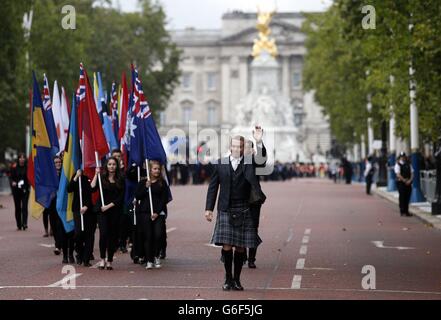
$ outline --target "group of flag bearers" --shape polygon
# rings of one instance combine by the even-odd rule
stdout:
[[[100,73],[94,82],[95,96],[84,68],[80,63],[79,84],[72,101],[68,124],[62,121],[58,110],[53,111],[47,79],[44,75],[44,102],[42,101],[37,80],[33,73],[33,86],[31,116],[31,148],[27,176],[31,186],[30,207],[32,215],[38,218],[43,211],[51,217],[51,225],[55,240],[56,251],[63,250],[63,263],[77,263],[89,267],[93,259],[94,237],[97,225],[99,229],[99,243],[100,261],[97,268],[111,270],[115,251],[119,248],[126,253],[127,239],[132,245],[131,256],[134,262],[144,264],[148,269],[161,267],[160,256],[165,257],[167,204],[172,199],[165,170],[166,156],[148,104],[145,98],[137,70],[132,66],[132,91],[128,92],[123,73],[119,99],[116,93],[116,86],[113,82],[110,104],[111,110],[107,115],[106,100],[103,95]],[[63,142],[63,135],[67,130],[67,135]]]

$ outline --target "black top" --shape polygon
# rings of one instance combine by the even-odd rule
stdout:
[[[411,175],[411,168],[409,163],[405,162],[404,164],[398,163],[400,167],[400,175],[405,179],[410,179]]]
[[[112,203],[116,206],[108,210],[120,211],[124,198],[124,179],[121,178],[121,181],[113,183],[107,180],[103,174],[101,174],[102,189],[105,205]],[[91,190],[94,192],[99,190],[99,181],[97,180],[96,186]],[[101,195],[100,195],[97,202],[96,206],[102,207],[101,199]]]
[[[167,212],[166,206],[168,198],[168,192],[166,184],[163,179],[161,185],[159,181],[154,182],[151,186],[153,210],[154,213],[160,214],[162,211]],[[149,188],[145,186],[146,180],[142,180],[138,183],[135,195],[138,205],[137,203],[136,214],[146,214],[150,215],[151,213],[149,195]]]
[[[21,190],[26,192],[29,191],[30,186],[27,177],[27,166],[19,166],[18,164],[10,170],[10,183],[15,182],[17,185],[13,187],[11,183],[11,187],[13,192],[17,192]],[[22,184],[18,185],[20,181],[23,181]]]
[[[90,181],[87,176],[82,175],[80,178],[81,179],[82,195],[83,206],[89,207],[87,209],[92,209],[92,189],[90,185]],[[79,180],[75,181],[74,180],[75,175],[73,175],[67,189],[68,193],[74,193],[72,207],[72,211],[76,212],[80,212],[80,207],[79,184]]]
[[[243,171],[243,165],[241,162],[236,169],[235,171],[230,163],[231,190],[234,190],[234,192],[230,193],[230,199],[229,208],[242,207],[248,207],[248,202],[250,195],[251,186],[249,182],[245,179]]]
[[[214,165],[214,169],[207,192],[206,203],[206,210],[213,211],[215,205],[218,192],[219,191],[218,211],[227,211],[230,204],[230,197],[231,193],[236,192],[231,183],[231,164],[228,156],[227,158],[219,159]],[[259,184],[255,172],[255,167],[251,164],[244,164],[242,159],[241,165],[236,169],[237,173],[243,174],[243,178],[247,181],[252,188],[263,197],[264,195]]]

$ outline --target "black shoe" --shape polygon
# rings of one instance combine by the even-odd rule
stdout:
[[[122,253],[126,253],[129,251],[125,248],[127,247],[121,247],[120,250]]]
[[[134,257],[133,260],[134,265],[135,264],[139,264],[139,257]]]
[[[23,230],[25,230],[29,227],[26,225],[24,227],[23,225]]]
[[[83,260],[81,258],[77,258],[76,261],[78,265],[79,265],[83,264]]]
[[[68,264],[69,263],[67,257],[63,257],[62,263],[64,264]]]
[[[90,261],[94,261],[95,259],[94,255],[92,254],[91,253],[90,260]]]
[[[405,216],[407,217],[411,217],[414,215],[410,213],[406,213]]]
[[[160,252],[159,256],[161,260],[162,259],[165,259],[166,257],[166,251],[165,249],[161,249]]]
[[[222,287],[223,290],[225,291],[229,291],[231,290],[233,285],[233,281],[231,280],[226,280],[223,286]]]
[[[73,256],[69,256],[69,263],[74,264],[75,262],[75,258]]]
[[[56,255],[60,255],[61,252],[60,249],[56,248],[54,250],[54,254]]]
[[[243,291],[244,289],[241,284],[239,280],[233,280],[232,283],[232,290],[239,291]]]
[[[92,265],[91,266],[90,262],[84,262],[83,266],[86,267],[91,267]]]
[[[252,269],[255,269],[256,267],[255,263],[253,261],[249,261],[248,263],[248,267]]]

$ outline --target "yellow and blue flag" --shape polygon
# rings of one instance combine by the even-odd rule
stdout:
[[[69,128],[69,132],[63,159],[63,164],[57,196],[57,211],[66,232],[74,231],[74,224],[72,207],[73,197],[73,193],[68,193],[67,190],[69,183],[72,177],[80,167],[80,148],[78,131],[77,110],[76,100],[75,102],[75,95],[72,102],[72,107]]]
[[[31,150],[32,167],[28,173],[33,189],[31,195],[30,203],[31,213],[33,217],[38,218],[41,214],[41,207],[48,208],[56,195],[58,188],[58,179],[53,159],[53,155],[51,141],[47,128],[49,124],[47,123],[48,119],[44,114],[43,108],[43,104],[37,80],[33,72],[33,90],[32,107]]]

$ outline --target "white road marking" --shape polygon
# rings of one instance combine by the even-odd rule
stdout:
[[[286,243],[288,243],[292,240],[294,233],[293,235],[293,231],[291,227],[289,230],[289,235],[286,241]]]
[[[175,230],[177,230],[177,228],[175,227],[173,227],[168,229],[167,228],[166,233],[169,233]]]
[[[305,259],[303,258],[299,258],[297,261],[296,265],[296,269],[303,269],[305,264]]]
[[[312,270],[327,271],[331,271],[336,269],[330,268],[325,268],[315,267],[311,267],[309,268],[305,267],[304,270]]]
[[[302,240],[302,242],[303,244],[307,244],[309,241],[309,236],[305,235]]]
[[[302,276],[300,275],[294,275],[291,286],[291,289],[299,289],[301,288],[301,284]]]
[[[409,247],[395,246],[397,247],[389,246],[384,246],[384,241],[372,241],[372,242],[377,248],[388,249],[406,250],[411,250],[416,248],[413,247]]]
[[[121,285],[110,285],[106,286],[90,285],[85,285],[83,286],[76,286],[77,289],[133,289],[167,289],[174,290],[179,289],[186,290],[190,289],[209,290],[219,290],[219,286],[206,287],[186,286],[143,286]],[[341,289],[337,288],[333,289],[327,288],[298,288],[303,291],[319,291],[334,292],[332,291],[341,292],[355,292],[371,294],[372,293],[389,293],[412,294],[429,294],[441,296],[441,291],[436,292],[430,291],[395,290],[381,289],[372,290],[354,289],[349,288]],[[289,291],[297,288],[289,287],[291,288],[283,287],[247,287],[247,290],[262,290],[285,291]],[[0,289],[48,289],[48,286],[0,286]],[[301,276],[296,275],[293,279],[293,284],[301,284]],[[62,289],[62,287],[53,287],[55,288]]]
[[[307,235],[309,235],[311,233],[311,229],[306,229],[304,234]]]
[[[208,243],[207,243],[203,245],[217,248],[219,248],[223,246],[218,246],[214,244]]]
[[[46,244],[40,243],[39,245],[43,247],[50,248],[52,248],[56,246],[53,244]]]
[[[299,252],[300,255],[306,255],[307,253],[307,247],[306,245],[302,245]]]
[[[74,274],[68,275],[59,281],[56,282],[52,284],[47,286],[49,288],[57,287],[61,287],[69,281],[77,278],[83,274],[81,273],[76,273]]]

